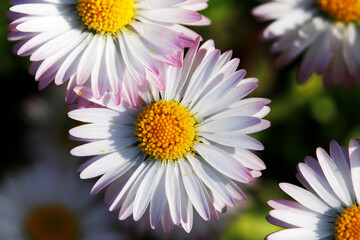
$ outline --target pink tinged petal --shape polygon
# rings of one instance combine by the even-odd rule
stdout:
[[[134,165],[135,161],[134,162],[135,157],[140,153],[140,149],[136,147],[131,147],[117,152],[111,153],[107,155],[98,157],[95,157],[95,161],[86,167],[80,174],[80,178],[87,179],[97,177],[111,171],[116,170],[121,177],[121,175],[118,170],[122,170],[122,172],[125,172]],[[93,161],[91,158],[91,162]]]
[[[31,16],[38,15],[58,15],[62,13],[66,10],[70,10],[62,6],[58,6],[53,4],[31,3],[26,3],[28,4],[23,4],[15,5],[10,8],[10,11],[19,13],[33,15]]]
[[[360,141],[357,139],[351,139],[349,145],[350,163],[351,169],[351,173],[352,181],[354,189],[354,192],[356,196],[356,199],[359,204],[360,200]]]
[[[164,76],[162,74],[156,75],[154,73],[147,70],[146,71],[146,77],[147,81],[157,89],[164,91],[166,86]]]
[[[75,88],[76,84],[76,82],[75,75],[72,75],[69,80],[67,87],[67,89],[65,99],[67,104],[71,104],[76,100],[78,96],[77,95],[74,91],[73,89]]]
[[[232,132],[246,128],[257,124],[261,122],[262,121],[258,118],[251,117],[245,116],[237,116],[233,117],[229,117],[220,119],[210,120],[206,120],[201,123],[198,128],[199,131],[204,132],[210,132],[214,133],[223,132]]]
[[[266,167],[263,161],[256,155],[250,151],[249,150],[237,148],[235,151],[235,155],[234,155],[237,160],[247,168],[249,169],[258,170],[265,170],[266,168]]]
[[[83,108],[85,109],[80,109],[74,110],[68,113],[68,116],[73,119],[79,121],[90,123],[112,123],[116,122],[124,124],[128,124],[134,122],[135,118],[129,116],[125,113],[120,113],[116,111],[110,109],[104,108]]]
[[[38,33],[34,33],[20,32],[11,32],[7,37],[8,40],[11,41],[17,41],[24,40],[32,38],[37,35],[38,35]]]
[[[219,177],[209,168],[198,159],[197,158],[190,155],[188,155],[187,158],[191,165],[194,172],[202,181],[213,193],[217,195],[218,198],[226,204],[230,206],[235,206],[235,203],[232,197],[229,193]]]
[[[53,29],[62,28],[70,28],[70,23],[68,22],[72,20],[70,19],[66,19],[62,16],[60,15],[57,15],[53,16],[45,16],[33,17],[30,19],[16,26],[17,31],[28,32],[39,32],[52,31]]]
[[[232,104],[246,96],[254,90],[258,85],[257,83],[247,83],[236,87],[231,90],[221,99],[216,103],[203,108],[199,110],[198,115],[198,116],[203,118],[207,116],[209,116],[218,112],[226,108]]]
[[[55,76],[56,72],[52,72],[53,68],[50,73],[49,73],[44,76],[40,77],[37,81],[39,81],[38,89],[41,90],[42,90],[50,84],[53,80]],[[55,69],[54,71],[56,71]]]
[[[136,142],[136,137],[127,137],[129,138],[108,139],[89,143],[73,148],[70,152],[72,155],[77,156],[88,156],[105,154],[120,150],[133,144]]]
[[[136,82],[137,84],[141,86],[145,83],[146,79],[146,77],[145,68],[141,65],[139,63],[137,59],[135,59],[127,45],[127,44],[123,38],[124,37],[120,37],[119,36],[118,41],[120,48],[122,58],[125,64],[125,69],[126,67],[127,71]]]
[[[299,171],[310,186],[323,200],[324,201],[332,207],[335,208],[340,211],[342,207],[341,203],[328,184],[325,179],[320,176],[312,169],[307,165],[302,163],[298,164]]]
[[[152,25],[133,21],[131,25],[142,37],[156,45],[160,46],[160,47],[175,51],[182,51],[184,47],[182,41],[179,36],[175,31],[172,31],[163,27]],[[191,38],[187,40],[191,41]],[[185,35],[183,37],[186,39]]]
[[[112,91],[116,94],[121,93],[122,85],[122,81],[123,66],[120,61],[120,57],[115,45],[113,38],[111,36],[107,36],[106,41],[105,53],[105,57],[106,69]]]
[[[174,226],[174,224],[171,217],[169,206],[169,204],[166,204],[163,215],[161,216],[161,220],[164,232],[166,233],[170,233],[172,230]]]
[[[154,192],[153,196],[151,200],[149,209],[150,225],[152,229],[156,228],[163,214],[165,206],[167,203],[167,201],[165,189],[165,174],[163,174],[158,182],[157,186]]]
[[[138,14],[151,20],[156,21],[168,23],[179,23],[183,24],[195,22],[200,21],[202,18],[200,14],[194,11],[189,10],[185,9],[173,8],[157,8],[159,9],[143,10],[145,11],[139,10]]]
[[[156,64],[155,62],[151,56],[151,51],[145,48],[141,40],[140,35],[139,37],[136,33],[125,31],[127,32],[123,32],[123,34],[126,44],[129,49],[129,50],[137,60],[149,70],[155,74],[155,75],[159,75],[159,70],[157,62]]]
[[[195,146],[196,150],[204,160],[205,160],[213,167],[218,171],[223,174],[237,181],[245,183],[250,183],[253,179],[249,171],[244,166],[228,153],[221,149],[212,145],[204,144],[199,144]],[[226,162],[226,164],[223,163]]]
[[[264,239],[269,240],[290,240],[288,239],[295,240],[300,240],[319,239],[323,239],[333,234],[332,231],[320,230],[316,230],[300,228],[293,228],[291,229],[287,229],[276,232],[269,235]]]
[[[181,175],[182,179],[186,192],[194,207],[201,217],[206,221],[210,220],[210,211],[206,196],[205,190],[202,185],[198,178],[193,171],[189,165],[183,160],[182,161],[181,165],[180,163]]]
[[[330,216],[333,216],[336,212],[336,210],[330,207],[316,196],[312,193],[304,189],[292,184],[286,183],[280,183],[280,188],[286,193],[298,202],[304,206],[318,213]]]
[[[270,212],[270,216],[285,222],[294,226],[303,228],[316,230],[319,229],[327,229],[331,230],[334,228],[334,224],[327,222],[333,220],[327,216],[320,215],[309,212],[298,212],[286,210],[273,210],[271,211]]]
[[[131,77],[130,73],[126,70],[125,71],[124,75],[123,88],[122,88],[124,100],[132,107],[134,107],[138,106],[139,103],[138,86],[135,80]]]
[[[169,206],[171,218],[175,225],[179,225],[180,223],[181,214],[180,203],[181,205],[180,197],[181,191],[180,193],[179,178],[179,169],[177,165],[175,163],[175,165],[171,162],[169,162],[166,167],[165,188]]]
[[[173,99],[176,94],[177,90],[179,84],[182,84],[180,78],[181,72],[181,68],[170,67],[163,65],[162,66],[162,72],[165,73],[166,73],[165,79],[165,83],[166,87],[164,93],[162,94],[164,99],[168,101],[168,100]]]
[[[151,171],[153,165],[157,163],[154,162],[150,162],[152,163],[148,163],[142,174],[135,181],[130,188],[128,192],[124,197],[125,197],[121,206],[118,216],[119,220],[123,220],[127,218],[132,214],[134,213],[134,204],[137,193],[140,186],[144,181],[145,176]]]
[[[106,173],[96,182],[91,190],[91,195],[95,195],[96,194],[103,189],[120,177],[135,165],[135,164],[143,159],[143,157],[138,155],[138,156],[133,159],[132,159],[127,163],[118,168]]]
[[[211,20],[205,16],[204,15],[200,15],[201,19],[198,21],[188,23],[184,23],[185,25],[194,26],[207,26],[211,24]],[[188,9],[193,11],[196,9]]]
[[[233,132],[229,132],[223,133],[219,132],[215,133],[211,133],[203,132],[202,134],[201,132],[201,137],[210,140],[219,144],[232,147],[249,149],[254,150],[260,150],[258,151],[264,150],[264,147],[261,142],[260,142],[252,137],[245,135],[241,133]]]
[[[146,175],[142,180],[142,181],[137,191],[136,196],[134,202],[133,213],[133,217],[135,221],[139,220],[141,218],[150,202],[155,191],[159,180],[161,179],[164,174],[165,168],[162,163],[156,162],[155,162]]]
[[[93,97],[91,89],[87,87],[79,86],[74,88],[74,91],[79,95],[85,99],[89,101],[100,105],[105,107],[116,111],[121,113],[122,115],[126,114],[126,116],[133,116],[132,120],[133,119],[135,120],[138,113],[138,110],[135,109],[130,107],[126,104],[122,103],[118,105],[113,102],[111,98],[110,94],[105,93],[102,98],[98,99],[96,99]]]
[[[169,65],[176,67],[181,67],[182,65],[181,60],[176,52],[162,47],[154,44],[144,39],[142,40],[144,45],[150,52],[152,57],[157,60],[161,62],[163,62]]]
[[[338,167],[337,167],[335,163],[326,152],[323,148],[318,148],[316,152],[321,167],[325,175],[327,180],[331,187],[342,202],[348,206],[350,206],[353,204],[348,187],[344,178]]]
[[[77,68],[76,81],[78,85],[83,85],[90,77],[92,69],[93,70],[95,62],[98,57],[95,53],[97,53],[97,47],[101,37],[95,35],[87,42],[87,45],[83,53]]]

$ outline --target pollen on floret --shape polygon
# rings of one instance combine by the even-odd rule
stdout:
[[[345,209],[339,216],[336,220],[336,226],[334,230],[335,232],[335,240],[359,240],[360,238],[360,207],[356,204],[352,206]]]
[[[358,20],[360,16],[360,1],[358,0],[318,0],[318,2],[322,10],[333,19],[338,21],[349,22]]]
[[[134,16],[135,12],[135,7],[134,0],[78,0],[77,10],[80,17],[83,23],[88,30],[104,33],[115,33],[117,32],[130,23]]]
[[[194,117],[187,108],[183,107],[179,102],[161,100],[149,105],[145,106],[140,114],[139,114],[135,123],[136,134],[139,145],[144,153],[156,159],[164,160],[175,160],[181,158],[186,154],[192,151],[193,145],[198,141],[196,131],[196,126],[197,122]]]

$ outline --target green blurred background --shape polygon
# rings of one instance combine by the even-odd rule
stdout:
[[[298,184],[295,176],[297,163],[303,161],[306,155],[315,156],[315,150],[319,145],[328,151],[330,140],[335,139],[341,145],[347,147],[350,138],[360,138],[360,92],[358,87],[348,91],[341,86],[325,90],[322,85],[321,77],[315,76],[305,85],[298,85],[295,79],[298,69],[299,59],[283,69],[277,69],[274,62],[275,57],[268,52],[270,44],[259,40],[260,32],[268,23],[258,22],[251,14],[251,10],[261,2],[249,0],[210,0],[208,9],[201,12],[212,20],[211,26],[192,28],[202,35],[204,40],[213,39],[217,48],[223,51],[233,50],[233,56],[241,59],[240,67],[246,69],[249,77],[259,78],[259,87],[250,95],[272,99],[271,112],[266,118],[271,121],[272,126],[268,129],[253,135],[264,144],[265,150],[258,153],[267,166],[262,177],[249,186],[242,186],[248,198],[239,211],[226,222],[220,235],[212,238],[227,240],[233,239],[254,240],[264,239],[266,235],[278,229],[266,222],[265,217],[270,209],[266,203],[269,199],[288,198],[278,187],[278,182],[290,182]],[[65,86],[57,87],[53,85],[39,92],[34,78],[28,74],[29,59],[12,54],[13,43],[6,40],[8,32],[7,26],[10,22],[4,17],[10,5],[7,1],[0,1],[1,16],[0,21],[0,73],[2,84],[2,141],[2,166],[0,170],[1,178],[29,165],[33,161],[31,151],[38,143],[28,137],[31,133],[42,132],[50,137],[55,145],[67,152],[78,143],[68,140],[68,130],[75,124],[67,118],[68,107],[64,101]],[[30,107],[39,102],[44,104],[44,109]],[[148,239],[149,235],[139,235],[137,239]],[[50,150],[48,154],[56,154]]]

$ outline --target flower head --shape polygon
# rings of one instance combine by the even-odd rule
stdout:
[[[280,67],[287,65],[299,55],[303,54],[303,58],[299,70],[297,79],[299,83],[304,83],[315,73],[322,75],[324,85],[327,89],[332,85],[337,85],[344,83],[347,88],[349,88],[356,84],[360,86],[360,56],[357,52],[359,48],[360,26],[360,2],[357,0],[310,0],[288,1],[278,1],[272,0],[269,2],[261,5],[254,9],[253,14],[263,20],[275,20],[264,31],[262,37],[267,40],[275,40],[271,48],[272,53],[280,53],[276,63]]]
[[[351,139],[349,146],[349,150],[339,146],[336,141],[332,141],[330,145],[330,155],[322,148],[317,149],[317,160],[311,157],[305,157],[305,163],[298,164],[298,172],[297,177],[306,189],[291,184],[285,183],[280,184],[281,189],[296,201],[280,200],[272,200],[267,203],[273,208],[268,217],[268,221],[273,224],[287,229],[270,234],[267,238],[276,240],[285,239],[298,239],[298,235],[303,239],[329,239],[342,240],[359,239],[360,215],[360,140]]]
[[[108,93],[99,99],[93,97],[89,88],[79,87],[74,90],[81,96],[105,107],[80,109],[69,112],[71,118],[88,123],[70,130],[71,136],[90,142],[73,149],[71,153],[77,156],[95,156],[80,167],[82,178],[101,177],[92,189],[93,194],[108,186],[104,199],[111,211],[119,209],[119,219],[127,219],[132,213],[134,220],[139,220],[149,206],[150,223],[152,228],[156,227],[161,219],[165,231],[170,232],[174,225],[181,225],[187,232],[191,231],[193,220],[193,206],[203,219],[218,218],[217,211],[222,211],[227,206],[235,206],[235,200],[245,200],[245,195],[232,180],[249,184],[265,167],[262,161],[249,150],[263,150],[262,144],[246,134],[260,131],[270,126],[269,122],[262,119],[271,110],[266,106],[270,100],[259,98],[242,99],[257,87],[257,79],[244,79],[245,70],[237,70],[239,59],[230,60],[231,52],[220,53],[214,46],[212,41],[205,42],[199,49],[200,38],[197,38],[195,46],[188,50],[181,68],[162,65],[160,74],[165,80],[166,88],[160,91],[149,85],[144,85],[140,94],[142,103],[135,109],[124,103],[117,106],[111,102]]]
[[[210,23],[208,19],[197,12],[207,7],[207,0],[194,1],[184,0],[66,0],[53,1],[41,0],[35,2],[30,0],[18,1],[12,0],[13,5],[10,9],[8,16],[12,21],[9,26],[11,32],[8,39],[12,41],[19,41],[13,50],[20,56],[29,56],[32,63],[30,69],[38,83],[41,90],[53,81],[59,85],[69,80],[67,96],[67,101],[71,103],[76,97],[72,89],[78,85],[90,86],[93,94],[96,98],[101,98],[105,92],[110,92],[112,99],[116,104],[120,103],[123,95],[130,105],[134,106],[138,104],[138,89],[147,82],[159,89],[164,89],[164,81],[159,76],[159,62],[163,62],[180,68],[181,62],[178,53],[193,45],[197,34],[182,25],[206,25]]]
[[[75,169],[69,165],[63,165],[59,164],[54,161],[39,161],[32,168],[25,170],[16,176],[11,176],[1,185],[0,198],[0,234],[2,239],[45,240],[51,239],[56,240],[72,239],[87,240],[95,240],[102,239],[107,240],[124,239],[110,227],[112,219],[108,214],[101,204],[97,206],[93,201],[88,198],[88,184],[81,182],[76,178]]]

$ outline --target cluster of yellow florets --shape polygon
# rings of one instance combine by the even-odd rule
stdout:
[[[183,107],[179,102],[161,100],[149,105],[148,104],[138,116],[135,125],[137,138],[140,143],[139,145],[144,153],[150,155],[156,159],[167,160],[174,160],[183,157],[186,153],[190,152],[192,147],[196,141],[196,133],[195,124],[197,123],[187,108]]]
[[[325,12],[332,18],[339,21],[349,22],[358,20],[360,16],[360,1],[356,0],[317,0],[320,5],[321,9]]]
[[[78,0],[78,4],[77,7],[78,13],[86,27],[90,30],[105,33],[115,33],[121,29],[125,26],[129,24],[134,15],[134,0]]]
[[[344,210],[341,215],[337,218],[336,223],[335,234],[336,240],[359,240],[360,238],[360,207],[356,204]]]

